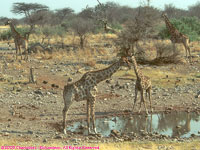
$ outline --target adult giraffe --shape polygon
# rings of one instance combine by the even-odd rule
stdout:
[[[26,37],[21,36],[20,33],[17,32],[11,20],[7,20],[7,23],[6,21],[5,25],[9,25],[11,30],[12,36],[14,39],[15,46],[16,50],[16,59],[18,59],[18,54],[21,55],[21,60],[22,58],[22,53],[21,48],[24,47],[25,57],[25,58],[23,59],[28,60],[28,39],[27,41]]]
[[[191,56],[189,44],[189,37],[178,31],[178,28],[177,30],[173,24],[172,25],[168,18],[166,14],[163,13],[162,16],[164,18],[166,26],[171,36],[170,39],[173,44],[174,48],[175,51],[175,44],[178,43],[182,43],[184,46],[186,53],[186,57],[188,57],[188,53],[189,53],[189,57],[191,60]]]

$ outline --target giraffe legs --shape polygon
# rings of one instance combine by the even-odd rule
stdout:
[[[96,128],[95,125],[95,97],[93,97],[90,102],[91,102],[91,116],[92,124],[92,128],[94,133],[97,134]]]
[[[137,87],[135,87],[135,98],[134,102],[133,109],[134,110],[136,104],[138,91]]]
[[[190,46],[189,48],[188,43],[184,42],[186,43],[183,43],[186,53],[186,58],[189,58],[189,60],[191,63],[191,59]],[[188,56],[189,53],[189,57]]]
[[[150,87],[147,91],[149,97],[150,107],[151,113],[153,113],[152,105],[151,96],[151,89]]]
[[[25,58],[24,58],[27,62],[28,58],[28,42],[26,41],[24,41],[24,46]]]
[[[146,113],[147,115],[148,113],[148,112],[145,102],[144,95],[144,91],[143,90],[139,91],[141,92],[141,99],[140,103],[139,114],[141,111],[141,106],[142,102],[143,102]]]
[[[16,42],[15,40],[15,42],[16,54],[16,61],[18,58],[18,46]]]
[[[91,132],[90,127],[90,114],[91,110],[90,112],[91,106],[90,108],[91,103],[90,105],[90,99],[88,99],[87,102],[87,120],[88,134],[92,133]]]
[[[64,101],[63,116],[63,133],[66,134],[66,128],[65,130],[66,122],[66,118],[67,112],[69,108],[72,103],[72,94],[71,90],[66,91],[64,91],[68,89],[64,89],[63,95]]]
[[[93,90],[92,88],[92,92],[91,90],[88,95],[89,99],[87,101],[87,120],[88,130],[88,134],[91,134],[90,123],[90,118],[92,122],[92,129],[95,135],[96,133],[97,135],[95,124],[95,106],[96,96],[96,92],[97,90],[95,86]]]
[[[90,126],[90,119],[92,122],[92,132],[93,130],[94,134],[97,134],[95,124],[95,97],[91,97],[91,98],[87,100],[87,122],[88,130],[88,134],[92,134]]]

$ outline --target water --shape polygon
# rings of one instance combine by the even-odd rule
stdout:
[[[172,137],[176,137],[187,138],[191,136],[191,134],[200,135],[200,117],[199,115],[195,113],[177,112],[173,112],[168,114],[162,113],[150,115],[151,116],[146,117],[143,115],[133,115],[116,117],[106,118],[97,118],[96,120],[96,124],[97,132],[99,132],[102,136],[107,137],[111,134],[111,130],[116,130],[120,132],[121,133],[127,134],[128,133],[133,132],[139,135],[141,134],[141,131],[145,132],[149,132],[153,133],[156,132],[160,134],[165,135]],[[71,126],[66,129],[72,132],[82,133],[87,136],[87,129],[83,128],[80,128],[81,125],[86,126],[87,124],[84,120],[84,122],[76,122]]]

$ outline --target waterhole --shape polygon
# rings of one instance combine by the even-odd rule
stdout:
[[[177,112],[172,112],[168,114],[162,113],[149,115],[147,118],[145,115],[131,115],[121,116],[106,118],[97,118],[96,120],[96,124],[97,132],[99,132],[102,136],[106,137],[110,136],[112,130],[118,131],[121,134],[127,134],[132,132],[137,134],[140,135],[145,132],[152,133],[156,133],[172,137],[188,138],[192,135],[200,135],[200,115],[196,114],[197,113]],[[76,122],[71,126],[68,127],[67,130],[73,132],[77,133],[81,133],[85,135],[87,135],[87,128],[83,128],[87,126],[87,121],[82,121],[84,122]]]

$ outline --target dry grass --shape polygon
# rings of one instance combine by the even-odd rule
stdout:
[[[146,75],[151,78],[152,84],[153,85],[158,87],[167,88],[172,88],[178,85],[190,84],[194,84],[195,83],[191,80],[194,78],[196,78],[195,80],[196,82],[200,82],[200,74],[190,73],[186,73],[184,74],[176,71],[173,67],[170,69],[169,70],[157,68],[152,69],[151,67],[146,67],[141,69],[144,75]],[[133,69],[131,70],[121,70],[115,73],[114,76],[119,77],[123,77],[132,79],[136,79],[136,76]]]
[[[107,143],[100,143],[96,144],[88,143],[84,143],[77,145],[75,145],[80,147],[82,146],[95,147],[99,147],[100,150],[136,150],[140,149],[145,150],[167,149],[180,150],[184,150],[197,149],[200,147],[200,143],[199,140],[191,140],[189,141],[182,142],[170,141],[154,141],[156,142],[148,141],[141,141],[127,142]],[[28,146],[37,146],[55,147],[59,147],[63,148],[65,146],[74,146],[70,144],[65,144],[61,141],[57,140],[53,141],[52,140],[46,143],[40,142],[35,143],[30,140],[26,141],[13,139],[8,140],[2,139],[4,140],[0,140],[0,145],[3,146],[19,146],[23,147]]]

